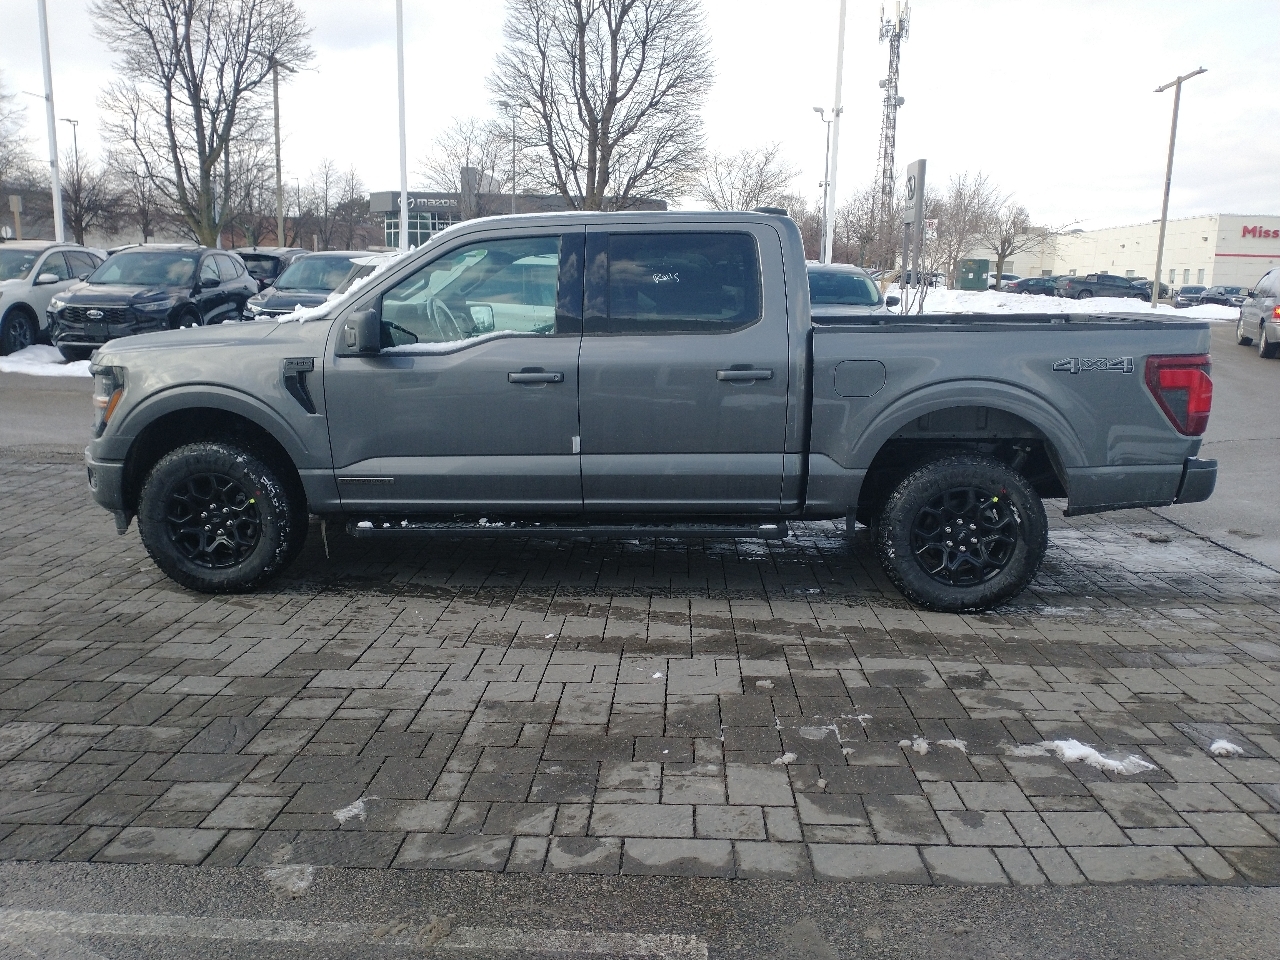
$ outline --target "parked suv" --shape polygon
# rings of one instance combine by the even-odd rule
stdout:
[[[1243,301],[1237,326],[1237,342],[1242,345],[1251,345],[1256,337],[1259,355],[1265,359],[1270,359],[1280,355],[1280,268],[1275,268],[1263,276]]]
[[[0,244],[0,356],[11,354],[31,345],[39,339],[46,325],[46,312],[51,299],[94,271],[105,259],[103,253],[72,244],[60,244],[48,241],[21,241]]]
[[[288,266],[295,260],[309,253],[304,248],[275,247],[254,247],[236,248],[233,252],[241,257],[249,272],[255,278],[259,290],[263,290],[272,285]]]
[[[1200,303],[1200,298],[1207,288],[1201,284],[1199,285],[1184,285],[1177,290],[1175,297],[1174,304],[1175,308],[1183,308],[1193,306]]]
[[[1143,290],[1125,277],[1102,273],[1093,273],[1083,276],[1065,276],[1058,278],[1057,285],[1057,295],[1076,299],[1084,299],[1094,297],[1143,298]]]
[[[299,257],[287,266],[272,284],[250,298],[247,303],[245,319],[255,319],[288,314],[297,306],[308,307],[319,306],[332,293],[357,276],[369,273],[374,268],[368,263],[374,259],[367,251],[335,251],[309,254]]]
[[[51,340],[67,360],[86,359],[102,342],[137,333],[204,325],[241,317],[248,298],[257,292],[257,285],[241,260],[233,254],[193,245],[153,245],[128,248],[111,256],[87,278],[49,301],[48,315]]]

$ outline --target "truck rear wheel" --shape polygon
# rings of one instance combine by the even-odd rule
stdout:
[[[1047,521],[1041,500],[1024,477],[1001,462],[986,456],[967,454],[936,460],[918,469],[900,483],[882,509],[875,539],[878,558],[887,575],[908,599],[927,609],[946,612],[987,610],[1019,594],[1034,579],[1047,547]]]
[[[292,491],[281,471],[250,450],[229,443],[201,442],[180,447],[163,457],[149,473],[141,492],[138,520],[143,543],[157,566],[176,583],[203,593],[249,592],[270,580],[294,559],[305,541],[308,519],[304,498]]]

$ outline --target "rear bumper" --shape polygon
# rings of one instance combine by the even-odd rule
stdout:
[[[1217,461],[1191,457],[1185,461],[1182,480],[1174,503],[1186,503],[1201,502],[1210,498],[1216,486],[1217,468]]]

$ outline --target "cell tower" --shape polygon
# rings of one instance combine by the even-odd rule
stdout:
[[[889,40],[890,54],[888,76],[878,84],[884,90],[882,127],[878,157],[879,199],[876,221],[879,234],[884,238],[891,236],[892,228],[896,134],[896,117],[898,109],[906,102],[898,93],[901,43],[908,38],[910,14],[909,1],[895,3],[895,16],[891,19],[886,19],[883,4],[881,9],[879,38],[881,42]],[[892,256],[892,247],[887,247],[880,252],[887,258]]]

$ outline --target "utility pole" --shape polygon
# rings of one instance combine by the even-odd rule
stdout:
[[[61,190],[57,150],[55,111],[52,86],[52,77],[48,34],[46,5],[45,0],[37,0],[38,15],[44,78],[46,110],[50,157],[52,199],[55,241],[63,242],[65,238]]]
[[[1166,233],[1167,219],[1176,133],[1180,100],[1181,87],[1184,81],[1206,72],[1205,68],[1201,67],[1191,73],[1179,77],[1173,81],[1157,88],[1154,92],[1161,93],[1173,86],[1175,91],[1165,179],[1155,271],[1152,287],[1152,296],[1151,305],[1154,310],[1157,306],[1160,292],[1163,251]]]
[[[401,251],[409,251],[408,230],[407,149],[406,128],[405,85],[403,19],[403,0],[396,0],[397,57],[398,75],[400,169],[399,241],[397,248]]]
[[[835,91],[830,143],[826,193],[824,205],[824,226],[821,259],[823,263],[830,263],[834,226],[834,209],[836,198],[836,179],[838,164],[838,155],[840,124],[840,117],[842,113],[842,80],[847,0],[841,0],[838,30],[838,40]]]
[[[511,171],[511,214],[516,214],[516,158],[517,154],[516,141],[516,111],[515,106],[507,101],[503,100],[498,103],[500,109],[510,114],[512,126],[512,148]]]
[[[83,237],[79,232],[79,225],[83,212],[83,199],[82,195],[83,185],[78,153],[78,120],[65,118],[61,118],[63,122],[68,122],[72,126],[73,134],[73,156],[74,160],[73,181],[70,192],[73,206],[72,215],[72,225],[73,239],[78,243],[83,243]]]
[[[881,9],[879,41],[889,40],[890,48],[889,73],[878,85],[885,91],[883,103],[883,116],[878,159],[879,201],[876,219],[877,228],[882,231],[893,228],[894,169],[896,145],[896,112],[906,101],[898,95],[901,42],[907,38],[909,30],[910,12],[909,3],[895,3],[895,15],[892,21],[885,19],[883,4]],[[892,248],[881,243],[881,256],[892,257]],[[889,263],[881,263],[881,267],[888,267]]]
[[[820,246],[821,250],[825,250],[826,237],[827,205],[830,183],[831,147],[831,128],[833,120],[827,120],[824,108],[815,106],[812,110],[819,114],[826,127],[826,136],[824,160],[824,179],[820,185],[823,191]],[[820,251],[820,260],[823,255]],[[822,259],[824,263],[829,261]]]
[[[275,190],[277,229],[277,246],[285,246],[285,223],[282,172],[281,141],[280,111],[279,102],[279,71],[277,62],[273,57],[272,62],[272,76],[274,120],[275,167],[276,179]]]

